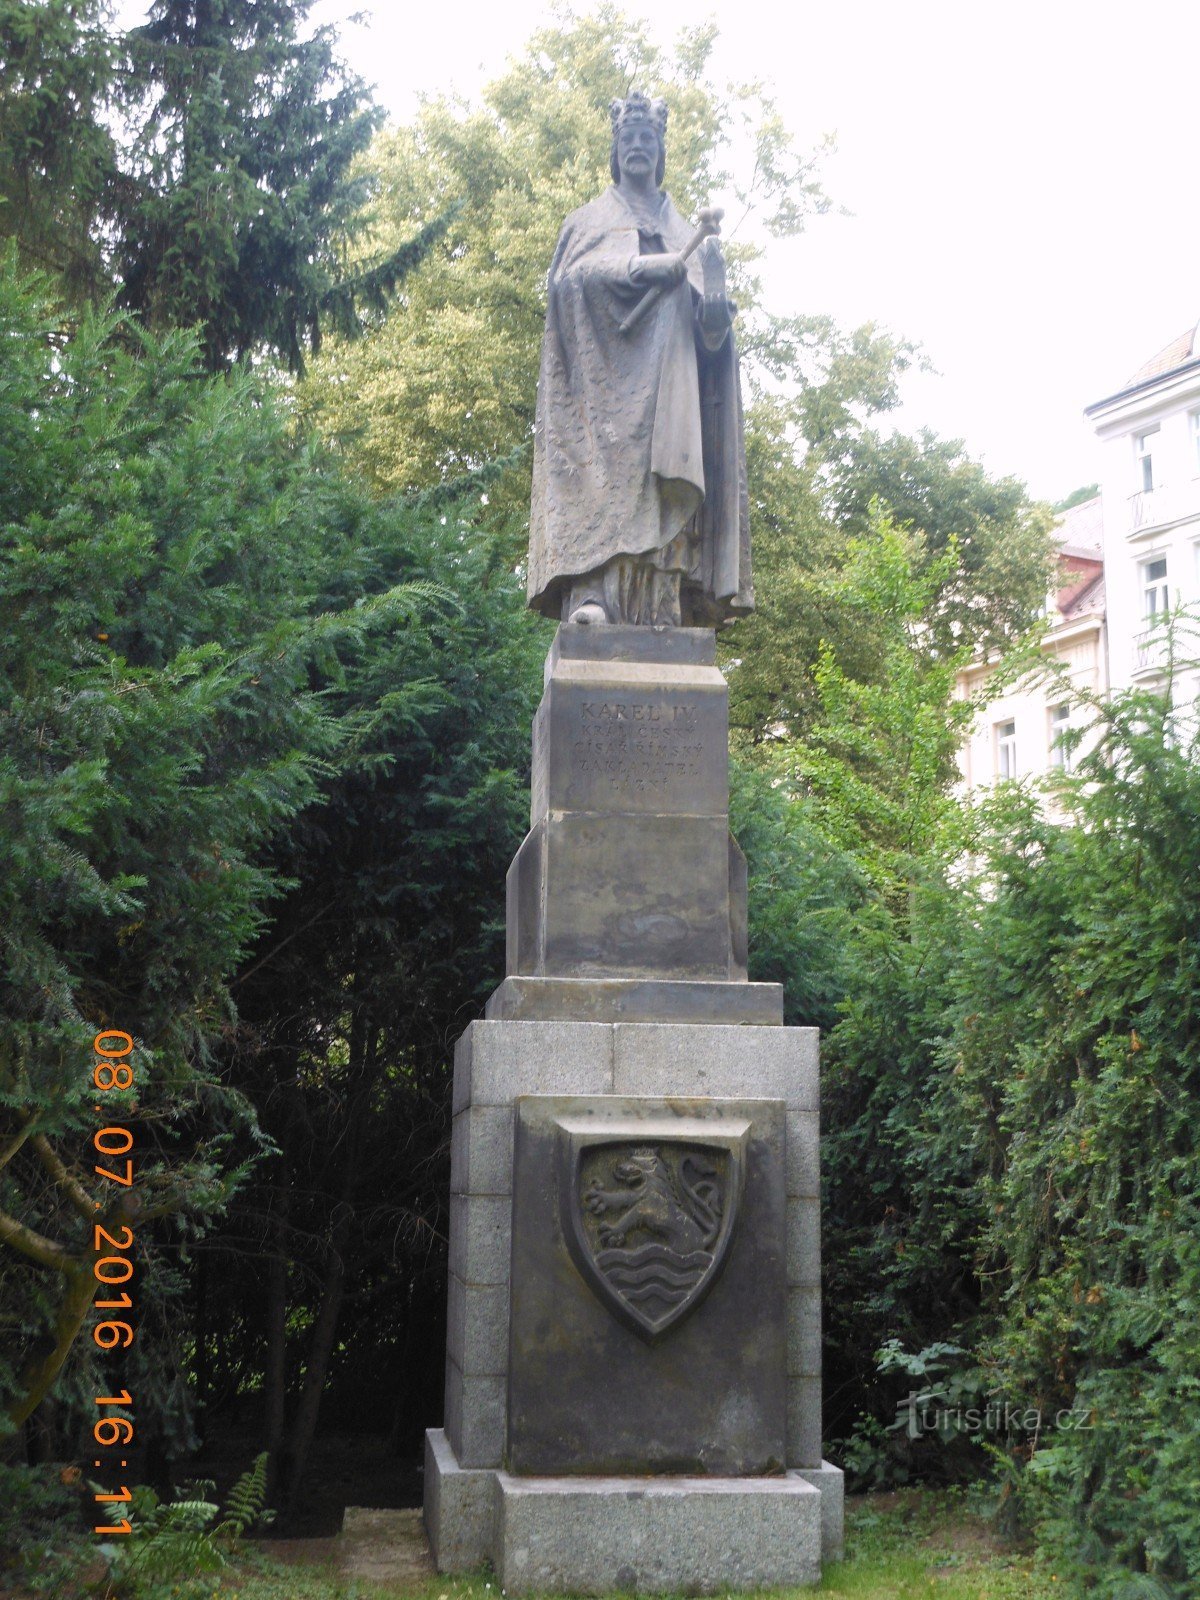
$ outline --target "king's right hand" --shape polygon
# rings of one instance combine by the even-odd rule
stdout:
[[[687,273],[687,267],[682,255],[677,252],[637,256],[634,266],[634,281],[640,286],[661,286],[672,287],[683,281]]]

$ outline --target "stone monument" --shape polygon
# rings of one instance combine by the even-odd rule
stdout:
[[[567,219],[552,263],[538,400],[529,574],[530,606],[560,619],[534,724],[531,828],[508,873],[506,977],[457,1046],[454,1076],[446,1426],[427,1435],[425,1516],[438,1568],[457,1572],[491,1561],[507,1593],[710,1592],[815,1582],[841,1548],[842,1477],[821,1455],[817,1031],[783,1027],[781,988],[747,981],[746,865],[728,827],[728,694],[715,657],[715,629],[753,608],[739,374],[714,211],[691,230],[662,191],[666,106],[637,94],[613,104],[612,188]]]

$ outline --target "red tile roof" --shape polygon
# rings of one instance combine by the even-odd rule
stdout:
[[[1081,591],[1077,593],[1064,605],[1060,606],[1060,611],[1065,620],[1074,620],[1088,615],[1103,614],[1105,610],[1106,596],[1104,574],[1102,570]]]

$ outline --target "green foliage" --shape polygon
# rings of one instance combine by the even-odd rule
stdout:
[[[757,599],[755,612],[730,639],[731,724],[744,744],[809,735],[823,703],[819,677],[833,668],[886,695],[889,679],[882,665],[887,647],[888,606],[843,605],[842,585],[855,585],[854,564],[886,528],[908,535],[909,562],[924,584],[913,619],[929,664],[963,661],[972,651],[1009,645],[1027,633],[1049,583],[1050,517],[1014,480],[993,480],[953,442],[893,435],[886,439],[865,425],[866,418],[897,403],[896,380],[912,358],[910,349],[866,328],[848,339],[827,328],[822,359],[807,363],[799,389],[790,398],[762,397],[750,410],[747,446]]]
[[[66,1485],[59,1468],[11,1466],[0,1462],[0,1583],[25,1586],[37,1593],[63,1593],[86,1558],[79,1488]]]
[[[179,1498],[165,1504],[151,1487],[143,1485],[133,1488],[129,1505],[106,1507],[113,1524],[128,1519],[131,1533],[100,1544],[98,1548],[109,1561],[109,1596],[145,1594],[156,1585],[170,1579],[217,1572],[225,1565],[225,1554],[208,1530],[220,1509],[213,1501],[197,1498]],[[201,1486],[190,1486],[184,1493],[194,1493]]]
[[[250,1108],[211,1082],[209,1044],[227,1020],[226,978],[254,936],[275,883],[253,856],[277,825],[305,802],[329,735],[322,707],[304,688],[311,646],[288,591],[300,554],[283,534],[289,515],[316,508],[302,472],[286,487],[293,452],[284,425],[247,378],[234,387],[198,382],[193,342],[178,335],[152,344],[119,319],[87,314],[68,336],[8,263],[0,272],[0,613],[9,643],[0,677],[0,815],[7,871],[0,892],[0,1114],[18,1149],[0,1177],[0,1206],[34,1233],[7,1237],[2,1270],[7,1304],[24,1307],[19,1334],[6,1343],[12,1358],[34,1364],[5,1374],[8,1393],[35,1395],[55,1374],[32,1355],[49,1316],[55,1350],[72,1341],[88,1301],[72,1297],[85,1286],[91,1175],[83,1149],[93,1118],[89,1042],[100,1026],[123,1028],[138,1039],[136,1098],[113,1099],[138,1133],[142,1213],[210,1213],[224,1203],[238,1170],[223,1147],[235,1128],[254,1138]],[[179,1124],[203,1102],[206,1116],[191,1138]],[[60,1297],[47,1270],[76,1286]],[[75,1194],[55,1163],[84,1181]]]
[[[848,630],[871,638],[878,655],[857,675],[823,650],[807,739],[778,738],[766,747],[803,803],[808,825],[856,891],[834,923],[838,952],[817,951],[837,980],[823,1052],[827,1378],[838,1403],[827,1418],[827,1431],[856,1436],[865,1462],[878,1456],[872,1435],[884,1436],[899,1397],[895,1382],[876,1365],[875,1352],[891,1338],[918,1349],[932,1346],[976,1306],[968,1243],[976,1213],[969,1157],[951,1153],[934,1163],[928,1118],[936,1072],[928,1045],[940,1022],[940,978],[952,960],[962,910],[949,873],[961,835],[958,808],[948,794],[959,728],[970,709],[953,698],[961,651],[941,653],[932,645],[924,619],[958,559],[954,544],[931,562],[921,541],[878,515],[870,534],[852,544],[842,571],[822,584],[829,610],[844,614]],[[904,1440],[883,1440],[892,1481],[917,1469]]]
[[[238,1365],[213,1374],[224,1385],[250,1385],[274,1348],[286,1357],[272,1371],[296,1373],[287,1397],[276,1387],[271,1403],[287,1416],[269,1441],[284,1491],[297,1489],[319,1404],[376,1425],[382,1411],[417,1436],[441,1390],[437,1337],[413,1316],[437,1318],[444,1305],[445,1161],[451,1046],[503,972],[504,873],[528,824],[528,732],[550,630],[527,618],[520,589],[495,545],[470,528],[470,501],[425,525],[391,512],[362,556],[373,582],[387,583],[397,571],[433,583],[447,598],[423,626],[371,628],[324,686],[325,702],[347,735],[313,805],[276,849],[275,864],[294,883],[236,983],[241,1029],[230,1041],[230,1068],[259,1105],[279,1150],[206,1250],[230,1251],[213,1277],[210,1315],[239,1336],[224,1345]],[[369,1298],[373,1315],[355,1319],[353,1337],[336,1333],[343,1294]],[[269,1303],[256,1294],[265,1272],[275,1287]]]
[[[1053,505],[1052,509],[1055,514],[1060,514],[1095,497],[1100,494],[1100,484],[1095,483],[1078,487],[1067,496]]]
[[[258,1524],[272,1520],[273,1513],[266,1510],[268,1453],[262,1452],[256,1458],[253,1466],[240,1476],[228,1492],[223,1518],[215,1531],[217,1536],[237,1541]]]
[[[817,817],[827,836],[842,848],[855,851],[884,895],[906,895],[917,866],[955,806],[947,795],[959,739],[970,715],[970,706],[954,697],[957,674],[971,653],[964,647],[941,653],[930,638],[925,618],[960,560],[954,543],[936,561],[926,562],[921,541],[900,533],[884,518],[877,521],[871,537],[852,542],[843,571],[827,583],[828,605],[845,617],[850,628],[873,634],[880,654],[868,678],[855,677],[839,664],[830,645],[823,645],[814,678],[821,705],[810,735],[789,754],[789,763],[814,798]]]
[[[951,1454],[930,1463],[882,1438],[896,1391],[865,1377],[863,1329],[885,1329],[911,1347],[948,1339],[973,1350],[982,1392],[1037,1419],[1037,1426],[982,1440],[1057,1569],[1094,1595],[1191,1595],[1200,1576],[1199,1522],[1200,1370],[1193,1327],[1200,1296],[1200,1171],[1193,1132],[1200,1109],[1196,1023],[1200,986],[1200,888],[1191,864],[1200,859],[1200,758],[1193,707],[1171,709],[1169,693],[1134,692],[1091,704],[1095,726],[1079,752],[1076,773],[1058,779],[1059,821],[1050,821],[1033,793],[1003,785],[967,826],[951,830],[953,872],[935,873],[933,852],[913,885],[904,917],[858,943],[865,969],[828,1049],[829,1307],[833,1325],[831,1376],[853,1359],[870,1406],[849,1453],[865,1472],[952,1471]],[[837,1309],[862,1281],[852,1318]]]
[[[409,267],[422,255],[406,239],[384,259],[362,264],[351,283],[341,270],[341,255],[369,195],[369,185],[349,171],[382,120],[365,87],[337,61],[333,27],[304,30],[312,0],[153,0],[148,21],[124,36],[129,68],[121,86],[122,110],[137,132],[129,153],[116,256],[124,302],[154,329],[199,324],[206,366],[214,371],[265,346],[295,371],[303,368],[305,348],[319,346],[321,319],[331,315],[340,332],[355,331],[359,304],[376,314],[388,304]],[[436,227],[425,234],[426,246],[442,231]]]
[[[861,536],[871,527],[874,501],[882,503],[897,524],[919,532],[929,573],[939,576],[926,606],[925,623],[932,644],[945,653],[960,648],[1000,649],[1024,635],[1052,582],[1049,508],[1030,503],[1025,487],[1015,479],[992,479],[966,454],[962,442],[941,440],[926,430],[914,439],[897,433],[885,438],[870,429],[845,436],[836,454],[829,452],[831,501],[834,516],[850,535]],[[955,559],[946,566],[942,559],[953,545]]]
[[[814,820],[812,805],[796,792],[795,784],[772,767],[734,762],[731,767],[730,825],[748,861],[750,976],[753,981],[783,983],[785,992],[785,1019],[790,1025],[832,1027],[850,981],[849,948],[856,915],[871,893],[854,859],[833,845]]]
[[[1200,1292],[1200,1169],[1193,1132],[1200,1109],[1200,1063],[1195,1020],[1200,999],[1200,885],[1192,866],[1200,857],[1200,754],[1193,717],[1170,711],[1169,694],[1137,692],[1096,707],[1096,743],[1063,787],[1074,825],[1055,829],[1025,808],[1000,808],[987,856],[995,892],[980,928],[988,963],[1002,980],[988,985],[998,1017],[977,1045],[970,1011],[955,1018],[964,1069],[960,1082],[965,1116],[986,1096],[994,1102],[998,1148],[986,1190],[990,1203],[980,1248],[999,1321],[989,1348],[998,1383],[1044,1411],[1075,1406],[1090,1424],[1060,1431],[1029,1482],[1043,1537],[1104,1597],[1133,1592],[1150,1577],[1170,1596],[1191,1594],[1200,1578],[1200,1349],[1192,1333]],[[966,967],[977,972],[983,950]]]

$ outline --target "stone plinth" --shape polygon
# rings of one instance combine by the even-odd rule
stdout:
[[[735,1025],[783,1025],[783,986],[771,983],[682,981],[627,978],[587,979],[511,976],[501,983],[486,1003],[485,1015],[488,1020],[541,1021],[720,1023]]]

